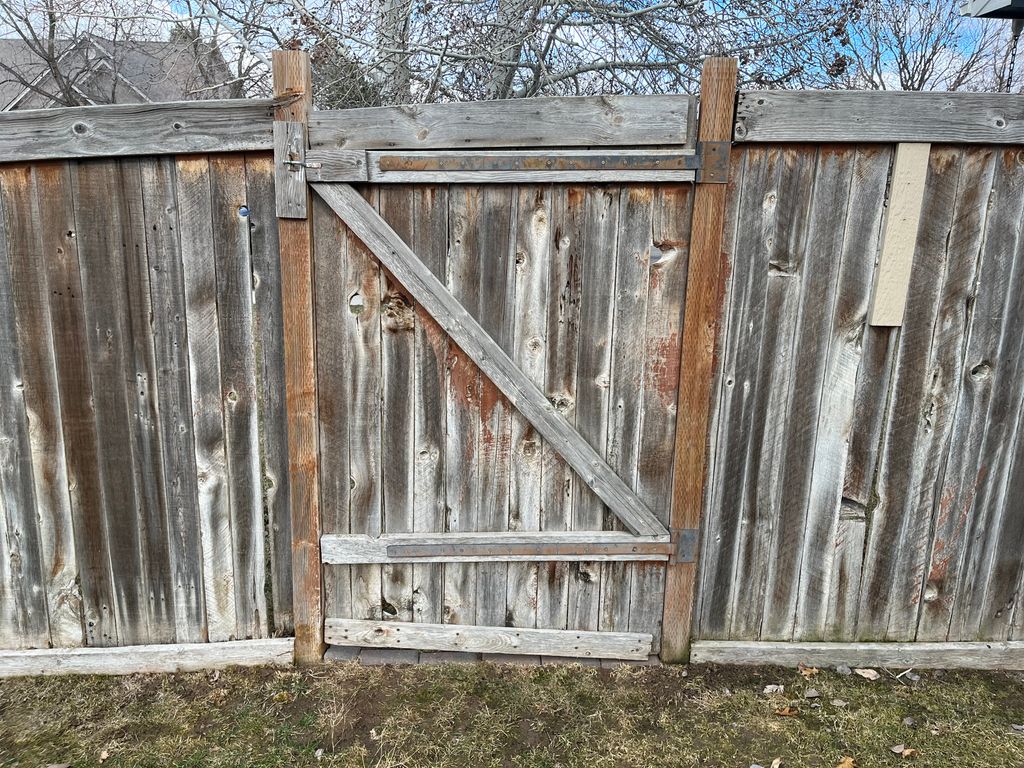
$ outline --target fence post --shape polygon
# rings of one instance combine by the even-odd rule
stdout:
[[[728,186],[716,178],[713,183],[698,183],[695,188],[680,370],[670,527],[674,541],[681,536],[695,536],[699,529],[705,484],[709,417],[722,278],[727,274],[723,268],[722,240]],[[673,562],[667,565],[661,655],[666,662],[684,662],[688,660],[699,548],[689,562]],[[736,96],[737,60],[729,58],[709,58],[704,61],[701,81],[698,146],[706,142],[727,142],[732,140]]]
[[[284,344],[290,487],[294,616],[295,630],[294,659],[297,664],[317,662],[322,659],[324,651],[320,543],[319,479],[316,370],[314,340],[312,242],[308,186],[303,183],[297,193],[305,196],[304,218],[283,217],[279,202],[278,220],[284,329]],[[307,52],[290,50],[272,52],[273,93],[280,101],[275,110],[275,121],[303,124],[298,131],[301,153],[305,148],[304,125],[312,108],[310,59]],[[275,176],[278,180],[296,166],[284,164],[290,147],[278,145],[277,136],[294,137],[294,126],[280,126],[288,130],[275,130]]]

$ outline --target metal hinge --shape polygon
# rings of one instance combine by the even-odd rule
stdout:
[[[699,166],[696,172],[696,183],[710,183],[723,184],[728,182],[731,152],[731,141],[702,141],[697,143],[696,153],[699,160]]]
[[[697,554],[698,530],[694,528],[674,528],[670,530],[673,549],[670,559],[670,563],[692,563],[696,562]]]
[[[318,162],[306,162],[302,160],[294,160],[286,159],[281,161],[282,164],[298,168],[298,167],[312,169],[318,169],[322,168],[322,163]]]

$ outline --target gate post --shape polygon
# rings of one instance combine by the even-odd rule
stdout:
[[[680,369],[670,529],[674,541],[683,536],[695,536],[699,530],[705,485],[708,436],[718,319],[724,277],[722,243],[728,187],[721,178],[707,178],[695,187]],[[701,81],[698,135],[698,150],[710,142],[731,142],[733,134],[738,62],[730,58],[707,58],[704,62]],[[688,662],[695,594],[697,554],[686,562],[671,562],[667,565],[661,655],[664,661],[682,663]]]
[[[319,471],[312,248],[309,192],[300,163],[296,164],[291,154],[305,155],[305,125],[312,107],[310,58],[306,51],[286,50],[272,53],[273,94],[280,101],[275,109],[275,120],[289,125],[275,126],[275,184],[278,189],[278,228],[283,317],[291,515],[293,593],[295,631],[294,658],[296,664],[319,662],[323,656],[322,570],[320,548]],[[282,198],[281,189],[287,186],[293,198],[291,207]],[[301,178],[301,185],[283,183],[292,177]]]

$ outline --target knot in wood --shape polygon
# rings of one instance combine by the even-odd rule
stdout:
[[[412,330],[414,326],[414,310],[409,301],[402,295],[398,293],[392,293],[385,298],[382,309],[385,321],[385,329],[392,331]]]

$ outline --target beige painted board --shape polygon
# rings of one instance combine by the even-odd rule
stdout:
[[[890,193],[876,278],[869,317],[869,325],[890,327],[902,325],[921,214],[931,145],[926,143],[904,143],[897,146],[892,173]]]

